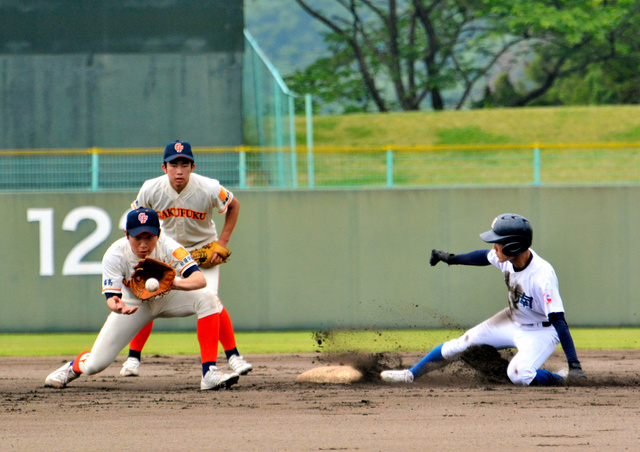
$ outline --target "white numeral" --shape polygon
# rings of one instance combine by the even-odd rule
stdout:
[[[96,225],[96,229],[90,234],[78,243],[68,254],[64,262],[62,272],[63,275],[82,275],[101,274],[102,270],[101,261],[96,261],[82,262],[82,259],[93,250],[99,246],[108,238],[111,231],[111,220],[107,212],[102,209],[91,206],[84,206],[73,209],[65,218],[62,227],[64,231],[75,231],[81,221],[88,219],[94,221]]]
[[[33,208],[27,210],[27,219],[30,223],[36,221],[40,223],[39,232],[40,254],[40,265],[39,274],[43,276],[54,276],[54,251],[53,226],[54,210],[51,208]]]

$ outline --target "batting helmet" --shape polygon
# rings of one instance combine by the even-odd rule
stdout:
[[[514,214],[502,214],[494,219],[490,230],[479,235],[483,241],[490,243],[499,243],[504,245],[502,253],[510,257],[515,257],[524,252],[531,246],[533,233],[531,224],[527,219],[520,215]]]

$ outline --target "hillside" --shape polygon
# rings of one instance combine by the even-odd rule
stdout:
[[[640,106],[603,106],[599,107],[578,107],[499,109],[457,111],[362,114],[331,116],[314,116],[314,145],[318,147],[327,146],[347,146],[364,147],[394,145],[417,146],[462,144],[524,144],[541,143],[546,144],[569,143],[640,142]],[[297,143],[302,146],[306,145],[305,130],[305,119],[303,115],[296,118]]]
[[[255,38],[261,48],[282,75],[288,75],[311,64],[317,59],[326,54],[326,47],[322,39],[322,33],[327,31],[326,27],[310,16],[292,0],[244,0],[245,26]]]

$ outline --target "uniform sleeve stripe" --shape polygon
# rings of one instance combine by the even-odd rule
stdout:
[[[224,208],[223,209],[218,211],[219,214],[221,214],[225,213],[229,205],[233,199],[233,194],[232,196],[231,192],[228,192],[229,201],[224,204]]]
[[[181,269],[180,274],[182,276],[186,270],[198,264],[194,261],[192,261],[192,262],[188,264]]]

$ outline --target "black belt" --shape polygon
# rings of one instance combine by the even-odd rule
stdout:
[[[541,322],[542,327],[548,327],[552,325],[552,323],[550,322]],[[538,323],[534,324],[522,324],[522,326],[530,327],[534,327],[538,325]]]

